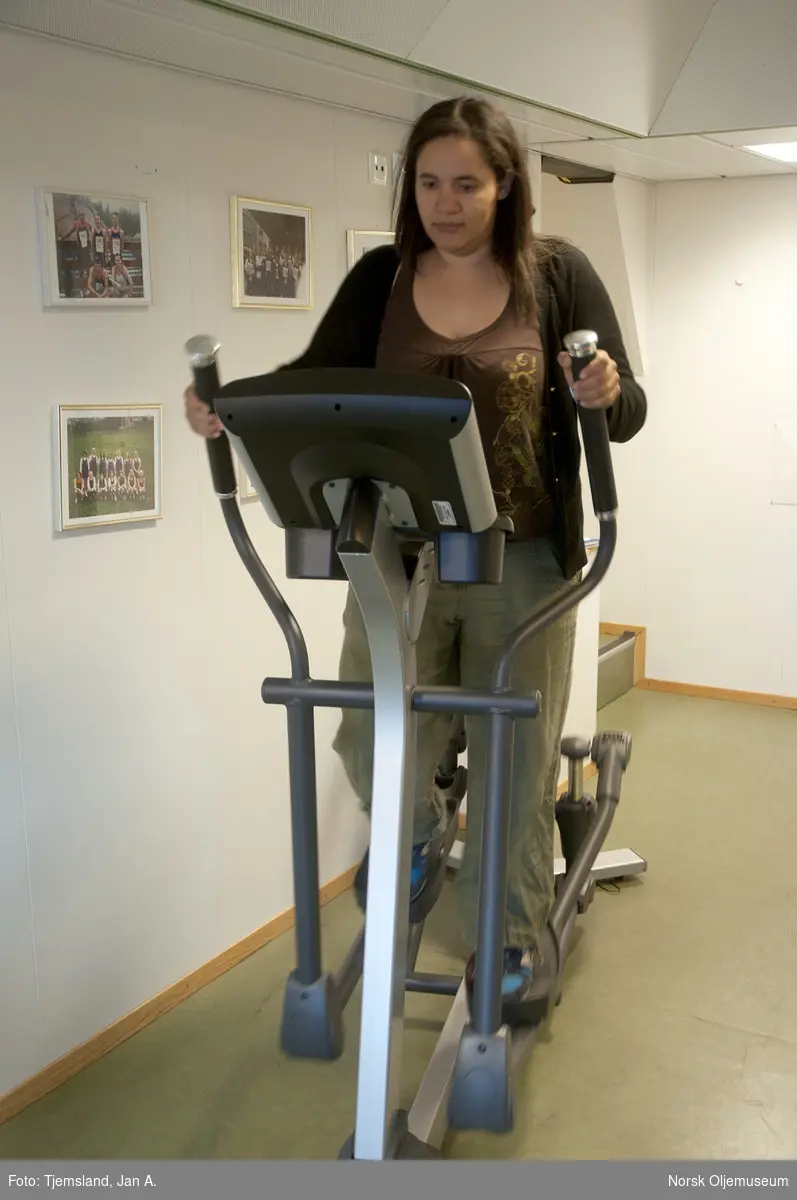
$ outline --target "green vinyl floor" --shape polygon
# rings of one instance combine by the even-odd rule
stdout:
[[[601,889],[583,919],[567,967],[564,999],[528,1059],[517,1088],[517,1124],[510,1135],[457,1134],[448,1139],[445,1154],[457,1159],[710,1158],[797,1158],[797,819],[797,713],[634,691],[601,712],[601,726],[630,729],[635,749],[608,847],[630,846],[650,861],[647,875],[618,889]],[[342,1059],[332,1065],[289,1060],[281,1053],[278,1038],[283,982],[292,965],[293,937],[277,940],[0,1128],[0,1156],[7,1158],[336,1158],[354,1123],[359,991],[346,1012],[347,1045]],[[447,1000],[411,995],[408,999],[402,1097],[409,1104],[446,1013]],[[326,962],[335,968],[359,928],[353,896],[346,893],[322,911]],[[418,969],[457,969],[461,965],[447,939],[452,899],[449,888],[429,922]]]

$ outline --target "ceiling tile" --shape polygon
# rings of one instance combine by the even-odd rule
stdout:
[[[654,134],[697,133],[795,123],[797,119],[797,85],[794,80],[797,61],[797,2],[789,0],[717,0],[698,40],[650,132]]]
[[[406,58],[445,8],[450,0],[401,0],[400,4],[380,3],[375,0],[234,0],[238,7],[365,47]]]
[[[464,76],[485,85],[491,85],[602,124],[612,126],[616,132],[647,133],[649,127],[646,109],[647,68],[644,47],[646,36],[645,10],[654,0],[605,0],[599,5],[569,3],[542,7],[525,0],[452,0],[412,52],[413,61]],[[613,63],[621,63],[621,69],[607,69],[607,54]]]
[[[574,143],[548,144],[541,148],[547,154],[652,182],[702,178],[707,174],[699,169],[650,157],[629,148],[645,145],[634,140],[616,139],[609,141],[597,141],[586,143]],[[710,172],[712,178],[716,172]]]
[[[715,141],[710,138],[695,135],[661,138],[650,138],[627,147],[634,153],[664,162],[697,169],[711,176],[737,176],[793,173],[791,168]]]
[[[776,128],[730,131],[710,134],[712,140],[731,146],[741,146],[779,142],[786,142],[797,141],[797,125]]]
[[[600,139],[615,143],[614,169],[648,178],[787,173],[791,167],[742,154],[728,158],[723,149],[768,140],[797,140],[797,0],[717,0],[706,20],[709,0],[605,0],[599,7],[584,0],[566,0],[545,7],[515,0],[405,0],[398,6],[391,0],[113,0],[68,0],[0,0],[0,23],[70,42],[231,80],[407,120],[443,95],[496,90],[525,144],[541,146],[586,142],[592,156]],[[660,136],[704,135],[701,143],[648,144],[646,117],[683,59],[682,67],[653,129]],[[296,65],[313,63],[312,73]]]

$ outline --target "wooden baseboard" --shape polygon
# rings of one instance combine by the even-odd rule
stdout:
[[[597,774],[597,765],[591,761],[585,764],[584,771],[584,777],[585,781],[590,779]],[[467,827],[467,813],[460,812],[458,818],[458,827],[460,832],[464,832]],[[558,785],[557,793],[557,797],[562,796],[568,787],[566,781]]]
[[[599,631],[601,635],[612,636],[620,636],[625,633],[630,632],[637,633],[644,630],[645,627],[626,623],[606,622],[600,622],[599,627]]]
[[[634,660],[634,685],[638,685],[646,676],[646,647],[647,627],[638,625],[606,622],[601,622],[599,628],[600,634],[618,637],[626,633],[635,633]]]
[[[0,1125],[15,1116],[168,1012],[192,995],[292,928],[295,922],[295,910],[291,908],[170,987],[54,1062],[0,1098]],[[320,889],[319,896],[322,907],[352,887],[357,869],[357,864]]]
[[[634,685],[641,690],[658,692],[788,710],[797,710],[797,697],[793,697],[684,683],[673,681],[648,678],[646,672],[646,627],[628,623],[600,622],[600,635],[618,637],[626,633],[636,634],[634,665]]]
[[[797,710],[797,697],[743,691],[662,680],[643,678],[637,685],[640,689],[679,695],[696,698],[701,698],[788,710]]]
[[[648,678],[646,672],[646,627],[632,624],[607,622],[601,622],[599,628],[602,635],[619,637],[626,633],[636,634],[634,665],[634,686],[642,690],[658,692],[787,710],[797,710],[797,697],[714,687]]]

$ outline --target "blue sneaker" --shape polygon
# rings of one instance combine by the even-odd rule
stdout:
[[[431,841],[414,843],[412,850],[410,886],[410,903],[414,904],[422,893],[427,881],[428,870]],[[366,900],[367,892],[369,851],[367,851],[357,871],[354,882],[354,889],[357,903],[362,912],[366,912]]]
[[[537,956],[534,949],[523,949],[512,947],[504,950],[504,969],[502,979],[502,997],[511,998],[530,987],[533,982]]]
[[[510,1026],[539,1024],[547,1014],[550,982],[545,976],[542,957],[536,946],[523,947],[508,947],[504,949],[501,986],[502,1000],[502,1023]],[[466,967],[465,980],[469,1002],[472,1006],[475,980],[475,954],[470,957]]]
[[[410,902],[414,903],[420,895],[426,882],[428,865],[428,857],[431,843],[428,841],[414,844],[412,850],[410,886]]]

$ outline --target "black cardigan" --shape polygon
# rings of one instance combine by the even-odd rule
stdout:
[[[605,287],[586,256],[573,246],[563,242],[541,266],[539,294],[540,326],[546,357],[546,376],[551,398],[549,449],[557,491],[554,552],[565,577],[571,579],[585,564],[580,466],[581,449],[576,410],[565,379],[556,359],[568,331],[589,328],[598,333],[600,346],[616,362],[621,382],[621,395],[607,413],[611,441],[628,441],[644,426],[648,403],[630,368],[616,315]],[[400,260],[392,244],[367,252],[348,273],[321,321],[306,351],[297,359],[283,365],[277,370],[374,367],[383,317]]]

